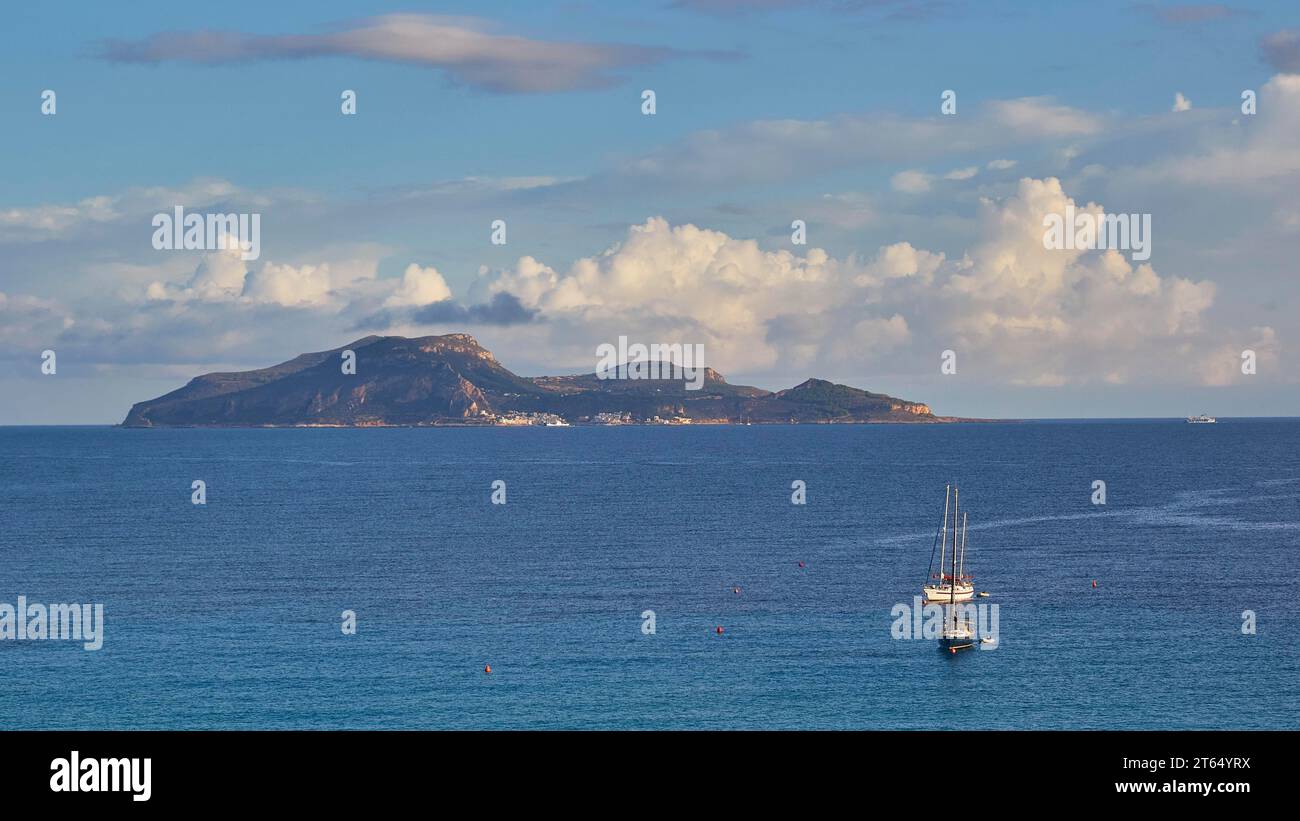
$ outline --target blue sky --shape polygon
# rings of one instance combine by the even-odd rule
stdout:
[[[470,332],[521,374],[592,370],[595,346],[617,335],[705,343],[711,362],[733,380],[778,389],[815,375],[930,403],[938,413],[973,416],[1149,416],[1194,413],[1293,415],[1300,406],[1294,357],[1300,240],[1300,85],[1295,4],[820,2],[816,0],[687,0],[675,3],[224,3],[219,13],[170,3],[44,4],[8,9],[0,61],[0,295],[0,423],[119,422],[131,403],[161,394],[203,371],[262,366],[371,333]],[[1153,216],[1151,268],[1120,253],[1038,258],[1025,239],[1041,212],[1069,202]],[[262,214],[262,257],[243,266],[205,251],[155,251],[149,218],[173,207]],[[502,293],[527,323],[476,309]],[[1239,351],[1257,350],[1257,374],[1235,371]],[[939,352],[957,351],[958,374],[939,374]],[[1239,111],[1244,88],[1261,95],[1258,115]],[[358,114],[340,115],[341,90],[357,91]],[[791,244],[791,220],[808,222],[808,246]],[[58,374],[40,374],[40,351],[58,352]],[[956,116],[939,114],[942,90],[958,92]],[[491,220],[508,222],[507,244],[489,243]],[[41,115],[42,90],[57,92],[57,114]],[[655,116],[640,113],[642,89],[657,93]]]

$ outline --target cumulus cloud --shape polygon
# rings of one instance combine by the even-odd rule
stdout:
[[[928,284],[945,259],[945,255],[914,248],[909,242],[903,241],[881,248],[874,260],[866,264],[854,280],[857,285],[867,285],[884,280],[906,277],[919,277]]]
[[[1043,247],[1043,215],[1063,213],[1068,206],[1096,215],[1103,213],[1100,204],[1079,204],[1066,195],[1057,179],[1022,179],[1016,194],[1002,202],[985,201],[981,218],[983,239],[957,267],[941,288],[951,315],[947,322],[958,349],[968,347],[1019,384],[1059,384],[1087,382],[1103,374],[1129,381],[1178,371],[1185,376],[1190,369],[1178,347],[1205,345],[1203,319],[1215,296],[1213,283],[1157,274],[1151,264],[1134,265],[1117,251],[1054,250]]]
[[[213,299],[220,299],[239,294],[244,290],[247,273],[246,263],[242,258],[242,251],[237,245],[204,255],[188,285],[198,298]]]
[[[1176,92],[1174,103],[1171,110],[1174,112],[1182,112],[1190,110],[1193,107],[1191,101],[1180,92]]]
[[[259,267],[250,269],[241,256],[238,247],[204,253],[190,278],[183,283],[155,281],[146,288],[145,297],[151,301],[184,302],[246,302],[300,308],[341,309],[354,300],[373,296],[377,262],[373,259],[342,259],[301,264],[282,263],[268,260]],[[423,270],[412,264],[405,279],[380,282],[379,287],[389,289],[390,298],[409,299],[424,282]]]
[[[329,301],[332,288],[332,276],[328,264],[295,266],[268,262],[247,277],[243,290],[243,295],[254,301],[272,303],[283,306],[298,306],[321,305]]]
[[[433,267],[421,267],[415,264],[411,264],[405,269],[400,287],[384,302],[385,307],[422,306],[450,299],[452,293],[441,274]]]
[[[1211,322],[1215,285],[1163,272],[1113,251],[1045,250],[1042,217],[1074,205],[1078,211],[1099,214],[1102,206],[1069,198],[1058,179],[1024,179],[1006,196],[981,201],[974,219],[978,238],[956,257],[901,240],[861,255],[834,256],[822,249],[764,249],[754,240],[657,217],[630,228],[620,243],[557,268],[530,255],[503,269],[482,269],[461,304],[436,268],[410,263],[399,277],[377,278],[375,260],[326,259],[265,262],[250,271],[234,251],[199,256],[191,273],[150,285],[148,302],[118,309],[108,305],[81,321],[51,302],[10,295],[0,299],[0,323],[7,337],[52,341],[117,361],[197,362],[209,357],[257,356],[332,343],[346,331],[423,333],[496,328],[495,353],[519,369],[590,366],[595,345],[625,335],[652,341],[702,342],[710,365],[727,373],[768,374],[772,380],[849,372],[909,379],[935,370],[939,351],[958,350],[963,373],[984,383],[1035,386],[1175,382],[1225,385],[1243,347],[1255,346],[1263,366],[1279,357],[1282,341],[1270,326],[1235,329]]]
[[[528,343],[585,357],[595,344],[620,335],[704,344],[710,365],[726,373],[859,366],[898,371],[931,370],[939,350],[958,349],[965,369],[998,384],[1051,385],[1173,380],[1208,381],[1202,360],[1222,344],[1227,332],[1208,327],[1207,312],[1216,297],[1213,283],[1157,273],[1150,264],[1135,264],[1117,251],[1055,250],[1043,248],[1042,217],[1070,206],[1099,215],[1101,205],[1073,202],[1056,179],[1025,179],[1010,197],[981,205],[981,239],[957,260],[901,242],[881,248],[873,257],[836,259],[816,247],[798,255],[786,250],[763,250],[756,242],[692,225],[673,225],[658,217],[631,228],[623,241],[601,254],[577,260],[562,274],[532,258],[522,258],[514,268],[484,273],[479,287],[493,294],[509,293],[538,316]]]
[[[145,297],[151,301],[224,301],[238,298],[243,291],[248,273],[247,264],[242,260],[240,248],[233,247],[202,254],[197,265],[185,282],[154,280],[145,289]]]
[[[1243,351],[1250,350],[1256,354],[1256,367],[1267,372],[1273,369],[1278,361],[1279,345],[1276,334],[1271,327],[1262,326],[1251,328],[1203,355],[1197,367],[1203,384],[1214,386],[1225,386],[1241,383],[1243,375],[1241,371],[1242,360],[1241,355]]]
[[[113,62],[136,63],[184,62],[202,65],[217,65],[272,60],[344,57],[417,65],[441,70],[456,83],[496,92],[537,93],[607,86],[616,81],[616,70],[660,63],[671,58],[690,55],[713,57],[731,56],[715,52],[685,52],[669,48],[540,40],[495,32],[488,22],[474,18],[416,14],[391,14],[369,18],[321,34],[259,35],[228,31],[161,32],[137,41],[112,39],[103,43],[101,57]]]

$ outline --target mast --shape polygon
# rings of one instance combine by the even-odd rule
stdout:
[[[957,555],[956,542],[957,530],[958,498],[959,490],[954,487],[953,500],[954,544],[954,550],[952,558],[952,575],[950,587],[950,605],[953,612],[954,622],[954,628],[956,628],[957,622],[957,616],[955,608],[956,575],[957,569]]]
[[[949,508],[949,499],[951,491],[951,485],[947,485],[945,492],[945,510],[943,518],[941,542],[940,572],[939,578],[941,584],[944,571],[946,560],[946,546],[947,524]]]
[[[961,548],[960,575],[964,578],[964,557],[966,546],[967,522],[967,515],[963,512],[962,517]]]

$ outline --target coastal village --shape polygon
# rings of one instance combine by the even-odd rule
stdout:
[[[657,415],[647,418],[637,418],[629,413],[619,413],[603,412],[590,416],[582,416],[575,420],[577,424],[598,425],[623,425],[640,424],[685,425],[692,424],[693,420],[685,416],[663,417]],[[531,426],[564,427],[571,426],[570,422],[558,414],[539,412],[512,412],[498,415],[485,414],[485,421],[498,426]],[[729,420],[715,420],[719,423],[725,423]]]

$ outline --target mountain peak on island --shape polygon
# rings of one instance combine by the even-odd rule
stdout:
[[[133,405],[122,425],[129,427],[178,426],[339,426],[510,425],[566,421],[573,423],[801,423],[942,422],[924,405],[814,378],[779,393],[728,383],[722,375],[708,367],[697,391],[684,379],[605,378],[605,374],[522,377],[505,368],[469,334],[453,333],[420,337],[369,335],[339,348],[303,354],[268,368],[241,372],[204,374],[166,395]]]

